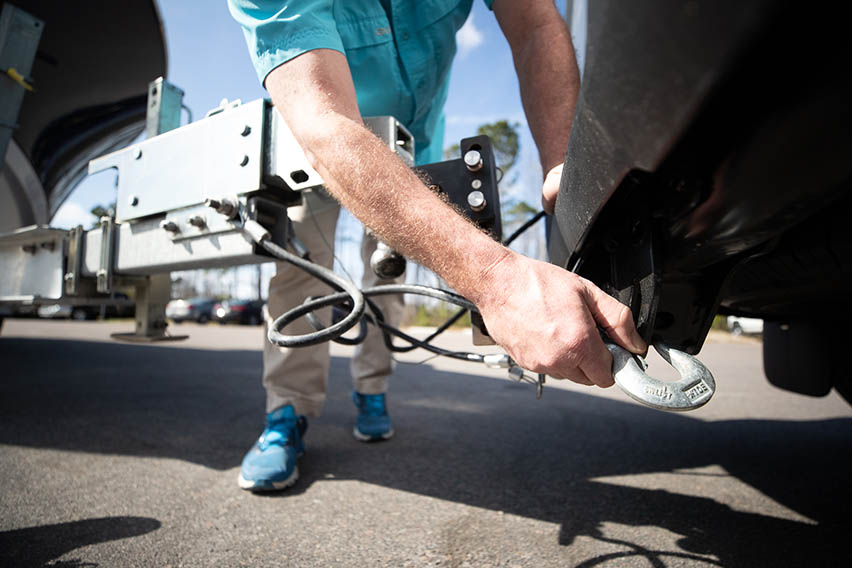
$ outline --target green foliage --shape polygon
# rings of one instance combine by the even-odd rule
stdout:
[[[723,315],[716,315],[711,326],[711,329],[726,331],[728,331],[727,322],[727,317]]]
[[[111,217],[114,215],[115,207],[115,201],[107,206],[98,205],[92,208],[90,212],[96,219],[91,228],[97,228],[101,226],[101,218],[105,216]]]
[[[445,160],[449,160],[456,159],[460,157],[460,146],[456,143],[444,149],[443,153]]]
[[[489,136],[495,156],[497,166],[503,171],[504,175],[513,167],[517,158],[519,150],[519,135],[517,130],[520,125],[516,123],[512,124],[505,120],[500,120],[494,123],[481,125],[477,130],[477,134]]]
[[[403,324],[409,326],[432,327],[437,327],[455,315],[460,308],[443,304],[431,307],[421,304],[416,309],[412,315]],[[471,326],[469,311],[451,326],[453,328],[466,328]]]

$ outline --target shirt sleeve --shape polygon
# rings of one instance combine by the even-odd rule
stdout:
[[[242,27],[252,61],[259,79],[263,84],[270,71],[305,52],[322,48],[331,49],[344,53],[344,49],[332,13],[332,0],[228,0],[229,9],[232,16]]]

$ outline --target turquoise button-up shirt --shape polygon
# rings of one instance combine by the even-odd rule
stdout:
[[[228,0],[231,14],[242,27],[258,77],[262,83],[274,68],[307,51],[323,48],[339,51],[346,56],[352,75],[362,116],[392,115],[402,122],[415,136],[416,163],[421,164],[442,160],[444,128],[443,107],[447,97],[451,64],[456,51],[455,35],[469,15],[474,0]],[[484,0],[489,9],[494,0]]]

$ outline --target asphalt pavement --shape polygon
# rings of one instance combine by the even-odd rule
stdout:
[[[327,406],[322,417],[310,421],[298,485],[276,495],[260,496],[239,490],[236,482],[241,459],[263,428],[264,393],[260,381],[262,328],[181,324],[172,333],[190,333],[187,341],[146,344],[119,343],[108,338],[112,331],[129,331],[133,322],[104,323],[6,320],[0,338],[0,566],[413,566],[479,567],[484,566],[743,566],[852,566],[849,536],[852,532],[852,408],[837,395],[816,399],[777,390],[763,378],[760,341],[712,336],[700,357],[715,374],[719,392],[706,407],[686,414],[665,413],[641,407],[615,388],[603,390],[549,380],[540,401],[531,386],[508,381],[502,371],[439,358],[418,364],[427,355],[417,351],[401,357],[388,399],[397,435],[386,443],[361,444],[350,436],[354,420],[348,364],[351,348],[334,345]],[[468,333],[451,332],[440,343],[452,349],[469,349]],[[655,360],[651,372],[665,365]]]

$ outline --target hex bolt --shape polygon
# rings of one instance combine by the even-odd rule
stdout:
[[[198,228],[203,228],[206,226],[206,222],[205,218],[201,215],[196,215],[188,219],[189,224]]]
[[[137,206],[139,202],[139,198],[135,195],[131,195],[128,200],[130,206]]]
[[[479,212],[485,209],[487,203],[484,194],[480,191],[476,190],[469,193],[467,197],[467,201],[472,211]]]
[[[482,186],[482,181],[478,179],[474,179],[471,183],[471,187],[475,190],[479,190]]]
[[[137,160],[141,159],[142,155],[142,151],[141,148],[137,148],[134,153],[134,158]]]
[[[481,169],[483,165],[481,154],[476,150],[470,150],[464,154],[463,160],[468,170],[473,172],[477,171]]]
[[[160,227],[164,230],[173,233],[179,233],[180,229],[178,225],[173,221],[168,220],[164,220],[160,222]]]
[[[211,198],[205,198],[205,205],[213,209],[218,213],[230,219],[234,218],[238,212],[238,205],[235,200],[228,198],[219,199]]]

